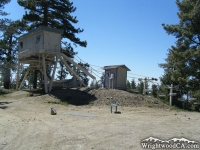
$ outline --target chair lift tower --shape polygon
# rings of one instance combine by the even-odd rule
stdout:
[[[26,34],[25,34],[18,39],[18,46],[19,44],[18,58],[17,77],[16,88],[17,90],[21,88],[30,70],[38,70],[43,74],[45,92],[47,93],[51,91],[54,78],[57,66],[57,62],[60,60],[73,75],[74,78],[78,79],[80,83],[84,86],[86,86],[79,77],[76,73],[75,69],[78,69],[82,71],[89,76],[94,80],[96,79],[95,76],[94,76],[85,69],[72,60],[67,56],[61,52],[61,36],[63,32],[63,30],[50,28],[43,26],[41,26],[37,28]],[[27,64],[29,65],[26,72],[24,77],[20,85],[19,86],[20,74],[19,69],[22,64]],[[46,69],[50,66],[54,66],[51,78],[52,79],[48,79]],[[74,69],[73,69],[65,62],[67,61],[68,61],[72,64]]]

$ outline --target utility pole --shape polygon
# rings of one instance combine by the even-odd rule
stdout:
[[[147,79],[147,78],[142,79],[142,78],[137,79],[140,81],[140,84],[143,83],[143,95],[146,95],[146,92],[150,90],[148,90],[146,89],[146,85],[150,80],[152,83],[153,80],[157,81],[157,79],[155,78],[148,79],[150,78]],[[143,80],[144,80],[144,81],[143,82]]]
[[[170,95],[170,106],[172,106],[172,97],[177,95],[177,93],[173,93],[173,87],[174,89],[173,84],[173,82],[169,88],[170,90],[169,97]]]
[[[147,80],[148,79],[144,78],[143,89],[143,95],[146,95],[146,84]]]

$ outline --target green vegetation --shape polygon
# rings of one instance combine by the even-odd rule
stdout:
[[[92,100],[90,103],[89,101],[89,105],[93,105],[94,103]]]
[[[154,107],[151,105],[153,104],[147,104],[146,106],[150,108]]]
[[[109,102],[106,102],[105,105],[109,105]]]
[[[181,98],[184,94],[188,96],[189,92],[192,92],[194,97],[200,98],[200,73],[199,75],[200,67],[200,47],[199,49],[200,43],[200,32],[199,28],[200,22],[199,23],[200,17],[199,13],[200,5],[199,0],[192,0],[194,1],[186,0],[181,0],[183,1],[176,0],[176,3],[179,9],[178,15],[179,19],[179,23],[170,25],[166,24],[162,24],[163,28],[167,33],[175,36],[177,40],[175,45],[171,46],[167,54],[166,63],[160,64],[158,65],[165,70],[164,74],[161,78],[161,82],[168,85],[172,83],[175,85],[179,85],[180,88],[182,88],[182,93],[180,94]]]

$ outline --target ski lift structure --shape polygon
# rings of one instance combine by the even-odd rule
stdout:
[[[38,70],[42,73],[44,82],[45,93],[47,93],[51,91],[55,74],[56,73],[57,63],[59,61],[61,61],[71,73],[73,77],[73,81],[74,85],[77,80],[79,81],[81,85],[86,86],[76,73],[77,69],[82,71],[94,80],[96,80],[96,77],[94,76],[85,69],[79,65],[70,58],[61,52],[61,36],[63,32],[63,30],[51,28],[43,26],[41,26],[37,28],[22,36],[18,38],[18,43],[19,49],[18,54],[17,77],[16,88],[17,90],[21,89],[24,82],[27,76],[30,72],[32,70]],[[20,85],[19,86],[20,76],[20,66],[25,65],[23,64],[27,64],[29,65]],[[49,66],[53,66],[53,71],[50,80],[47,76],[47,71],[46,71]],[[70,62],[73,66],[73,68],[70,67],[66,62],[66,61]]]
[[[146,78],[139,78],[138,81],[140,81],[141,84],[143,81],[144,85],[143,90],[143,95],[146,95],[147,92],[152,92],[152,89],[146,89],[146,84],[144,84],[150,82],[154,84],[153,81],[153,80],[157,81],[157,78],[148,78],[144,77]]]

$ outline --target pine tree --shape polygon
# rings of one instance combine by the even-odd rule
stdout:
[[[155,97],[157,97],[158,87],[157,85],[153,84],[152,85],[152,93],[151,94]]]
[[[9,0],[1,0],[0,3],[0,16],[4,16],[8,15],[8,13],[3,11],[5,5],[9,3],[11,1]]]
[[[24,26],[22,22],[18,20],[16,21],[11,21],[8,26],[4,26],[3,30],[3,34],[1,39],[0,40],[0,58],[2,67],[1,72],[2,70],[4,84],[4,88],[8,89],[10,84],[11,72],[11,70],[15,70],[16,66],[15,67],[16,61],[16,56],[18,43],[17,45],[17,36],[18,38],[21,34],[23,30]]]
[[[136,84],[134,79],[132,79],[131,84],[131,89],[134,89],[132,90],[136,89]]]
[[[129,81],[128,79],[126,85],[127,91],[130,91],[131,89],[131,85]]]
[[[175,84],[182,85],[188,88],[188,91],[191,90],[194,92],[199,93],[200,91],[200,64],[200,47],[199,49],[200,41],[200,27],[199,29],[200,23],[200,1],[198,0],[181,0],[183,1],[176,0],[176,3],[179,9],[178,16],[180,20],[178,24],[170,25],[166,24],[162,24],[167,33],[175,36],[177,40],[176,45],[171,47],[169,50],[168,56],[166,60],[166,63],[162,64],[159,66],[165,69],[165,73],[163,79],[160,81],[169,82],[167,83],[173,82]]]
[[[3,32],[4,32],[6,26],[8,26],[11,21],[10,19],[4,18],[0,18],[0,31]],[[8,13],[4,11],[3,10],[5,5],[11,1],[9,0],[1,0],[0,3],[0,16],[4,16],[4,17],[8,15]]]
[[[140,84],[139,82],[137,86],[137,90],[138,90],[140,94],[143,94],[144,83],[142,82]]]
[[[80,70],[77,70],[77,73],[78,75],[85,85],[88,85],[89,79],[85,73]],[[81,62],[77,64],[79,65],[86,70],[89,70],[90,65],[88,63],[84,63]]]

